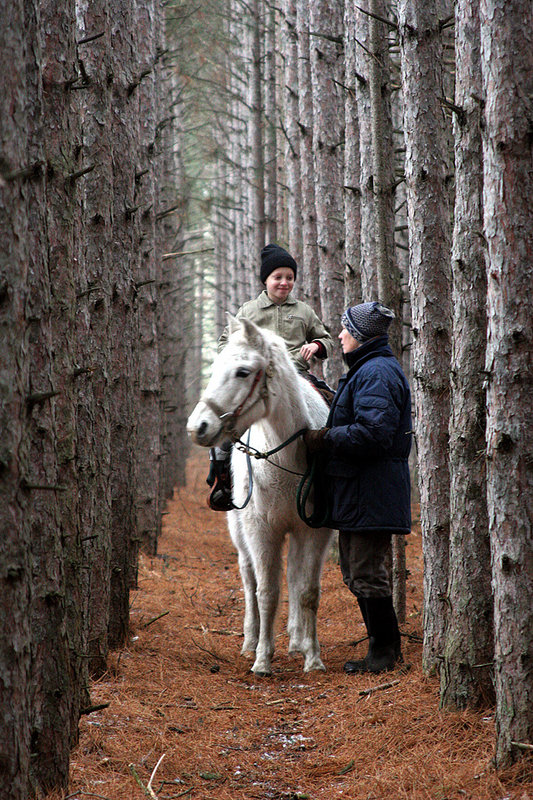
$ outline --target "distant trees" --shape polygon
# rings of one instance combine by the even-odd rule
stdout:
[[[162,78],[165,66],[164,19],[159,2],[121,4],[121,0],[105,0],[77,6],[74,0],[31,0],[0,8],[9,25],[2,25],[0,65],[1,94],[0,159],[0,428],[0,602],[2,606],[0,648],[0,780],[13,800],[24,800],[55,787],[67,787],[70,746],[76,742],[79,716],[90,710],[89,676],[104,673],[109,647],[123,645],[129,633],[129,589],[135,584],[138,547],[155,553],[163,503],[183,476],[184,447],[184,342],[175,331],[184,295],[175,271],[163,268],[165,254],[181,249],[180,229],[169,219],[175,207],[177,128],[170,82]]]

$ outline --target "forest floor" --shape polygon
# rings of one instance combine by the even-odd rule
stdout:
[[[404,800],[533,800],[533,761],[530,757],[503,773],[490,767],[495,738],[493,710],[452,712],[439,710],[438,678],[423,675],[421,664],[422,554],[418,526],[407,540],[408,586],[406,623],[402,625],[405,665],[394,672],[376,676],[348,676],[341,671],[344,661],[356,654],[365,655],[365,642],[352,646],[366,635],[355,602],[342,582],[334,550],[325,564],[318,627],[326,673],[303,674],[301,658],[287,656],[286,590],[282,596],[272,677],[259,679],[250,672],[251,661],[240,655],[244,603],[235,551],[226,530],[225,515],[206,508],[207,452],[194,449],[188,465],[188,487],[177,490],[166,511],[158,557],[141,556],[138,587],[131,597],[132,638],[127,648],[110,656],[109,673],[91,686],[92,703],[110,705],[81,719],[79,743],[72,753],[69,792],[49,795],[49,800],[93,798],[121,800],[186,798],[192,800]]]

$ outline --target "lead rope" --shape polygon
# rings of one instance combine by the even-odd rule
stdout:
[[[328,499],[322,512],[317,507],[317,499],[315,490],[315,501],[313,511],[308,515],[306,511],[306,507],[310,492],[314,484],[317,468],[317,456],[315,453],[308,463],[308,467],[298,486],[296,498],[297,512],[300,518],[307,525],[312,528],[330,527],[329,523],[330,515],[330,504]]]
[[[269,461],[269,457],[283,449],[306,432],[308,428],[302,428],[286,440],[276,447],[266,452],[261,452],[256,448],[249,445],[249,435],[248,438],[248,443],[243,443],[240,439],[236,440],[235,445],[237,449],[246,454],[249,460],[251,456],[257,459],[264,459],[270,464],[288,473],[302,477],[307,473],[296,472],[282,466],[273,461]]]

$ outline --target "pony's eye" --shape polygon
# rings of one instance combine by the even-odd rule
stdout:
[[[244,368],[239,368],[236,372],[236,377],[241,378],[245,378],[249,376],[251,372],[252,371]]]

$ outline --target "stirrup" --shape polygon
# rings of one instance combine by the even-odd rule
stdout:
[[[217,480],[207,500],[207,504],[212,510],[226,512],[235,508],[232,499],[232,492],[222,481]]]

